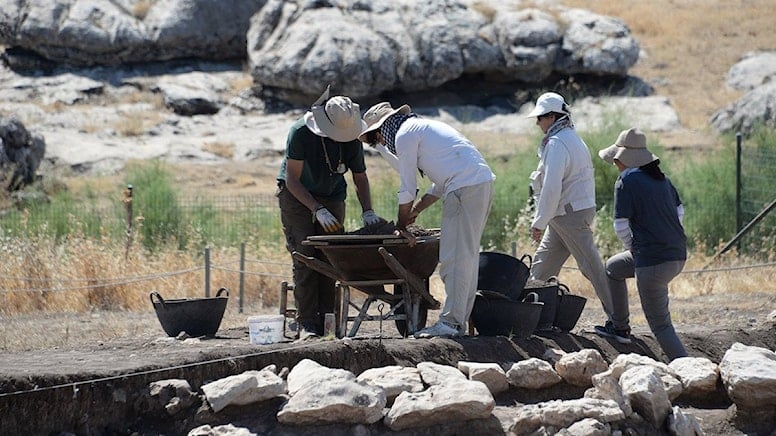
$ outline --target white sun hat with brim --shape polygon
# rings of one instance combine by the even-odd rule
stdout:
[[[319,136],[328,137],[338,142],[349,142],[355,140],[368,125],[361,119],[360,106],[347,97],[341,96],[329,97],[330,86],[325,91],[304,115],[305,124],[312,132]]]
[[[568,115],[568,111],[563,108],[568,106],[561,95],[553,92],[548,92],[539,96],[533,110],[526,115],[527,118],[537,117],[552,112],[560,113]]]
[[[637,128],[631,128],[621,132],[613,145],[599,151],[599,157],[610,164],[616,159],[629,168],[637,168],[650,163],[658,159],[658,157],[649,151],[646,144],[646,135]]]
[[[378,130],[389,117],[397,113],[408,114],[411,112],[410,106],[406,104],[394,109],[389,102],[381,102],[369,108],[363,118],[367,126],[365,130],[361,132],[359,138],[362,142],[366,142],[366,137],[367,133]]]

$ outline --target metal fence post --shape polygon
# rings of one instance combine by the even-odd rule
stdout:
[[[205,247],[204,251],[205,273],[205,297],[208,298],[210,297],[210,267],[211,269],[210,260],[210,251],[209,247]]]
[[[132,237],[133,207],[132,202],[133,188],[133,184],[128,184],[126,189],[124,192],[124,202],[126,214],[125,237],[125,260],[128,260],[130,248],[132,243]]]
[[[243,241],[240,246],[240,262],[239,285],[239,313],[243,313],[244,292],[245,276],[245,244]]]
[[[736,232],[740,231],[742,227],[742,223],[743,219],[742,214],[742,200],[741,196],[742,184],[741,180],[742,176],[742,133],[738,132],[736,135],[736,203]]]

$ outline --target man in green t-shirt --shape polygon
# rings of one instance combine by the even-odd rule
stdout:
[[[331,233],[342,233],[345,216],[345,201],[348,186],[343,175],[350,169],[357,196],[361,205],[364,225],[375,224],[384,220],[372,211],[369,183],[367,176],[362,143],[357,139],[366,126],[361,119],[359,105],[344,96],[329,97],[329,87],[305,115],[290,126],[285,153],[278,176],[278,197],[282,223],[288,251],[316,257],[326,262],[325,257],[321,251],[301,243],[309,236]],[[293,258],[294,294],[300,339],[320,336],[323,332],[323,319],[326,313],[334,313],[335,291],[335,281]]]

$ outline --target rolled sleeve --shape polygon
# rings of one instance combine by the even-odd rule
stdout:
[[[398,194],[398,203],[401,204],[405,204],[409,203],[414,202],[414,201],[416,197],[416,193],[414,192],[411,193],[407,191],[399,191]]]

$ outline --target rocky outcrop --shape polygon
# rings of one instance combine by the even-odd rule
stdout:
[[[216,60],[244,58],[246,45],[245,38],[250,18],[264,4],[264,0],[181,0],[159,1],[125,0],[116,1],[100,0],[0,0],[0,44],[11,48],[19,61],[23,61],[24,52],[42,58],[50,64],[62,63],[81,66],[96,65],[114,65],[189,58]]]
[[[159,159],[169,162],[242,162],[264,160],[281,155],[288,127],[303,112],[293,108],[265,108],[265,102],[255,97],[249,90],[235,85],[250,83],[250,78],[235,64],[202,62],[185,68],[181,66],[161,71],[156,65],[110,69],[94,68],[40,77],[27,76],[0,66],[0,114],[10,114],[23,121],[29,130],[45,139],[45,160],[80,173],[108,173],[120,170],[128,159]],[[624,96],[585,97],[572,102],[575,123],[579,132],[590,131],[600,127],[614,113],[650,131],[675,131],[681,129],[678,116],[667,98],[658,96],[640,97]],[[414,111],[425,117],[441,120],[466,131],[482,131],[505,135],[529,135],[536,132],[535,120],[524,117],[533,107],[533,102],[518,107],[478,106],[462,100],[459,105],[434,106],[430,104],[412,104]],[[215,142],[223,144],[230,150],[226,156],[213,153],[208,145]],[[216,108],[218,113],[204,116]]]
[[[672,398],[682,395],[684,405],[717,393],[717,381],[722,383],[741,413],[759,412],[757,418],[767,426],[773,421],[775,369],[773,351],[736,343],[729,349],[719,367],[706,358],[683,358],[674,365],[667,365],[642,355],[622,353],[609,365],[600,365],[603,359],[597,350],[585,349],[556,356],[554,365],[541,359],[514,363],[506,374],[502,365],[491,363],[459,362],[458,368],[422,361],[415,368],[393,366],[369,369],[357,377],[349,371],[328,368],[308,359],[301,360],[288,374],[287,390],[274,366],[213,381],[202,387],[201,406],[194,421],[187,420],[180,404],[188,404],[193,409],[191,389],[185,380],[167,380],[153,383],[151,390],[157,414],[196,425],[188,434],[251,434],[255,432],[307,434],[305,429],[316,428],[323,432],[356,432],[360,434],[389,434],[395,430],[408,434],[457,433],[526,435],[533,434],[643,434],[704,435],[701,422],[685,410],[672,404]],[[508,372],[522,371],[534,378],[554,376],[560,383],[591,386],[582,397],[553,399],[532,404],[518,404],[510,409],[509,416],[500,411],[500,425],[494,425],[494,409],[505,388],[539,390],[549,387],[540,384],[514,383]],[[268,402],[270,409],[276,404],[276,425],[263,421],[260,428],[236,425],[235,407]],[[218,425],[222,414],[231,418],[232,424]],[[248,390],[246,380],[275,380],[266,384],[251,382]],[[394,402],[385,402],[389,388],[392,396],[398,392]],[[166,386],[166,405],[158,393]],[[475,380],[486,372],[488,382]],[[679,395],[669,392],[678,385]],[[225,397],[241,400],[225,402]]]
[[[326,83],[334,83],[338,92],[355,97],[377,96],[386,91],[414,91],[433,88],[467,75],[481,75],[491,80],[539,83],[553,74],[565,75],[584,74],[624,76],[638,58],[639,46],[623,21],[578,9],[550,11],[517,8],[510,4],[492,3],[487,8],[478,3],[452,0],[345,2],[340,3],[270,0],[252,19],[247,38],[251,72],[255,83],[268,87],[299,94],[306,99],[318,95]]]
[[[34,182],[37,170],[45,154],[46,146],[43,137],[37,134],[31,134],[17,118],[5,118],[0,115],[0,188],[7,191],[16,191]]]
[[[776,127],[776,52],[763,52],[761,53],[751,53],[747,55],[730,69],[727,75],[727,84],[732,88],[747,91],[739,100],[713,114],[710,125],[720,132],[741,132],[748,135],[758,126]]]
[[[316,97],[327,83],[334,83],[336,91],[356,98],[379,95],[386,91],[413,91],[434,88],[462,77],[477,75],[492,81],[517,81],[538,84],[555,74],[561,76],[583,74],[624,77],[639,57],[639,46],[623,21],[579,9],[534,9],[516,2],[488,2],[465,0],[374,0],[309,1],[305,0],[179,0],[163,1],[119,0],[0,0],[0,45],[6,46],[5,60],[16,69],[52,70],[59,66],[121,65],[185,59],[212,61],[248,58],[254,83],[288,99],[301,95],[305,102]]]
[[[755,88],[748,92],[737,101],[715,113],[710,122],[711,126],[720,132],[741,132],[745,134],[751,133],[756,126],[761,125],[772,127],[776,127],[776,81]]]
[[[749,346],[735,342],[725,354],[719,365],[720,376],[730,398],[734,401],[740,414],[747,418],[768,422],[773,422],[776,429],[776,352],[762,348]]]

